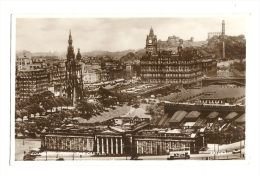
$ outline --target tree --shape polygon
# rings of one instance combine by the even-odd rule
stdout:
[[[109,107],[111,104],[111,100],[108,98],[106,98],[101,101],[104,106],[105,107]]]
[[[15,119],[23,117],[22,116],[20,110],[16,110],[15,113]]]
[[[72,111],[71,109],[72,117],[76,117],[79,116],[79,113],[77,109],[73,109]]]
[[[31,114],[33,114],[35,118],[35,116],[39,107],[39,105],[35,104],[31,104],[33,105],[29,105],[24,108],[27,110],[28,121],[29,120],[31,119]]]
[[[66,104],[67,108],[67,109],[69,108],[67,107],[72,105],[72,100],[69,98],[63,98],[64,102],[63,100],[65,106]]]
[[[149,114],[154,115],[155,113],[155,106],[149,105],[151,106],[146,106],[146,110]]]
[[[86,87],[83,91],[83,97],[87,97],[89,95],[89,91]]]
[[[83,100],[79,102],[77,106],[78,108],[77,109],[82,112],[82,115],[86,114],[84,113],[91,114],[92,113],[94,108],[92,104],[87,102],[87,100]]]
[[[61,111],[62,109],[63,104],[64,106],[64,101],[62,97],[57,97],[59,98],[55,98],[55,100],[57,104],[57,105],[61,107]]]
[[[28,114],[28,113],[26,109],[21,109],[20,113],[21,112],[22,119],[24,119],[22,118]]]
[[[47,99],[51,99],[55,96],[54,95],[51,91],[44,91],[41,95],[45,100]]]
[[[46,101],[45,100],[42,104],[43,109],[46,111],[50,109],[51,109],[51,105]]]
[[[140,101],[139,100],[135,98],[133,101],[133,106],[134,108],[138,108],[140,105]]]

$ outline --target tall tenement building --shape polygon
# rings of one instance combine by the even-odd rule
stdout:
[[[56,94],[57,92],[59,96],[63,96],[63,94],[62,89],[65,83],[66,70],[65,65],[65,61],[60,61],[54,65],[50,71],[50,84],[53,85],[54,89],[54,91]]]
[[[184,87],[188,87],[192,86],[199,85],[201,78],[203,75],[204,70],[211,71],[212,67],[212,59],[204,59],[200,53],[197,50],[193,49],[183,51],[183,48],[180,44],[178,47],[178,52],[174,53],[171,51],[157,51],[157,42],[156,35],[154,35],[153,29],[150,29],[150,33],[147,37],[146,42],[146,54],[140,59],[141,75],[142,80],[146,83],[165,84],[183,84]]]
[[[71,99],[72,99],[73,103],[74,106],[76,102],[76,100],[84,98],[81,96],[83,96],[82,91],[83,93],[83,84],[82,67],[80,50],[78,48],[78,52],[75,58],[74,48],[72,45],[72,38],[71,33],[70,31],[68,43],[69,45],[67,49],[67,60],[65,64],[66,66],[66,72],[65,77],[66,83],[65,88],[66,96]]]
[[[39,94],[43,92],[48,90],[48,79],[46,69],[36,69],[32,70],[21,70],[16,73],[16,91],[15,89],[16,95],[16,99],[21,100],[27,99],[30,96],[34,94]]]

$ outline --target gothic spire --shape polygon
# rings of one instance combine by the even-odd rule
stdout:
[[[81,60],[80,48],[78,48],[78,52],[76,56],[76,57],[78,61]]]
[[[154,34],[152,26],[151,27],[149,36],[153,37],[154,35]]]
[[[74,47],[72,45],[73,40],[72,39],[71,32],[70,30],[68,43],[69,45],[67,51],[67,60],[73,60],[75,57],[74,51]]]
[[[71,30],[70,30],[68,43],[70,45],[72,45],[72,41]]]

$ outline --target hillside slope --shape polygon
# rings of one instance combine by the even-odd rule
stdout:
[[[245,59],[246,57],[246,41],[243,35],[238,35],[240,36],[226,36],[224,37],[225,47],[225,53],[226,59]],[[223,46],[223,42],[221,38],[222,37],[220,37],[215,36],[208,40],[208,43],[202,46],[202,49],[207,52],[215,55],[216,58],[222,58]]]

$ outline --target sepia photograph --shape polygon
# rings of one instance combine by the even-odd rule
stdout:
[[[18,161],[72,161],[105,160],[149,160],[175,162],[183,160],[247,160],[246,146],[246,118],[246,72],[247,20],[246,16],[192,17],[166,17],[51,17],[47,15],[38,17],[32,16],[14,15],[12,23],[14,42],[13,70],[15,77],[15,92],[11,98],[15,106],[12,118],[12,133],[14,153],[11,160]]]

